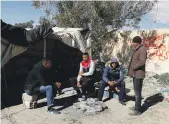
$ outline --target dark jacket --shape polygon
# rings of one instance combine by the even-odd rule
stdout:
[[[104,70],[104,72],[102,77],[104,82],[108,83],[110,81],[116,81],[118,83],[122,82],[124,79],[123,68],[120,66],[118,66],[118,67],[114,69],[110,66],[107,66]]]
[[[145,65],[147,57],[147,52],[146,48],[142,45],[140,45],[134,52],[131,59],[128,70],[128,75],[134,78],[142,79],[145,78]]]
[[[43,86],[50,84],[52,85],[54,81],[57,81],[54,78],[54,74],[53,70],[49,69],[45,69],[42,64],[42,62],[38,62],[31,71],[26,79],[24,87],[25,90],[28,90],[32,93],[30,94],[35,94],[39,93],[40,89],[40,86],[44,85]]]

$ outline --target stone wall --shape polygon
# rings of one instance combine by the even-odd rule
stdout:
[[[120,31],[116,33],[117,38],[106,44],[104,49],[102,55],[103,60],[106,61],[113,57],[117,57],[120,62],[121,63],[125,66],[127,67],[131,58],[132,52],[131,42],[133,37],[136,36],[140,36],[142,37],[144,46],[147,48],[148,56],[146,57],[148,57],[146,65],[146,71],[149,71],[154,72],[159,74],[169,72],[169,29],[160,29],[156,30],[143,30],[125,31]]]

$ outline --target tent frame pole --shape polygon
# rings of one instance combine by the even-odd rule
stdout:
[[[46,58],[46,37],[44,40],[44,53],[43,57]]]

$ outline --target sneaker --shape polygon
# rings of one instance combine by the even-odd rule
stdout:
[[[87,96],[83,95],[82,96],[82,101],[86,101],[87,100]]]
[[[48,110],[52,109],[55,105],[55,100],[54,103],[48,106]]]
[[[128,114],[131,116],[136,116],[141,115],[141,112],[137,110],[135,110],[130,113]]]
[[[53,108],[49,110],[48,109],[48,113],[53,114],[61,114],[61,112]]]
[[[127,104],[123,101],[119,101],[120,104],[125,106]]]

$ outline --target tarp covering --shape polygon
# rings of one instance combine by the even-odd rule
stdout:
[[[1,37],[2,37],[8,41],[10,43],[17,45],[23,46],[27,46],[31,43],[33,42],[33,43],[37,41],[41,40],[45,38],[50,34],[53,32],[52,27],[51,25],[46,23],[46,24],[41,25],[36,28],[31,30],[27,30],[23,28],[14,26],[6,23],[1,20]]]
[[[14,26],[6,23],[1,20],[1,46],[2,44],[1,57],[2,59],[1,64],[2,68],[9,60],[9,59],[16,55],[17,55],[25,51],[26,47],[28,47],[28,46],[36,43],[42,40],[52,33],[53,32],[52,28],[50,24],[46,24],[40,25],[40,26],[36,28],[31,30],[27,30],[23,28]],[[18,47],[18,46],[22,46],[24,48]],[[18,45],[16,46],[14,45]]]
[[[2,79],[1,77],[2,85],[2,102],[6,105],[11,105],[16,104],[21,102],[21,95],[24,91],[23,90],[23,86],[26,78],[29,73],[35,64],[43,58],[44,54],[44,41],[43,39],[38,41],[32,41],[33,44],[25,47],[25,44],[20,44],[18,43],[23,40],[21,40],[17,43],[16,41],[10,41],[13,40],[9,38],[5,34],[5,38],[8,38],[9,42],[9,43],[7,47],[11,47],[9,51],[10,57],[13,57],[2,66],[1,65],[2,75]],[[77,75],[79,68],[79,64],[82,59],[82,52],[77,48],[72,47],[64,43],[56,34],[50,36],[46,37],[46,54],[47,58],[50,58],[53,62],[53,67],[57,73],[56,77],[62,84],[62,86],[66,87],[70,85],[67,80],[71,77],[77,76]],[[14,32],[17,30],[10,30],[10,34],[16,33]],[[42,33],[40,34],[46,34],[42,31],[46,32],[46,30],[38,30]],[[23,33],[17,36],[23,35],[25,34]],[[17,39],[19,40],[18,36]],[[4,36],[3,34],[2,37]],[[19,47],[18,44],[20,45]]]

